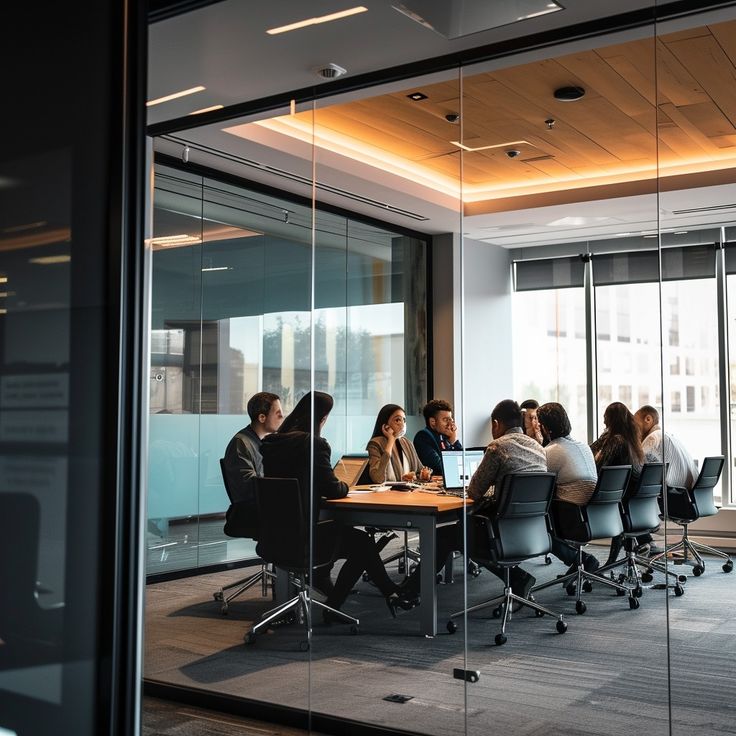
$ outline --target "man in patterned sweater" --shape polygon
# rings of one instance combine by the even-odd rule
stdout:
[[[494,407],[491,416],[491,429],[493,440],[488,446],[481,463],[471,479],[468,489],[468,495],[476,501],[491,499],[506,474],[516,472],[547,472],[547,463],[544,449],[536,440],[523,433],[522,426],[522,415],[518,404],[512,400],[503,400]],[[517,566],[511,569],[510,578],[512,591],[525,599],[536,581],[533,576]],[[503,579],[503,569],[494,567],[493,572]]]

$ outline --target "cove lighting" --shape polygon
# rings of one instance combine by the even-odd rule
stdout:
[[[449,141],[451,144],[456,146],[467,152],[473,152],[501,148],[505,148],[509,146],[526,144],[527,145],[531,145],[527,140],[519,140],[497,144],[475,147],[470,147],[463,144],[458,141]]]
[[[162,97],[147,101],[146,106],[148,107],[156,105],[176,99],[193,94],[203,91],[207,88],[200,85],[191,88],[170,94]]]
[[[180,234],[178,235],[155,237],[149,240],[151,245],[164,246],[170,246],[194,243],[199,243],[200,239],[199,237],[186,234]]]
[[[266,30],[266,34],[274,35],[295,30],[306,27],[333,21],[365,12],[367,12],[367,8],[363,6],[357,6],[352,8],[330,14],[310,18],[282,26]]]

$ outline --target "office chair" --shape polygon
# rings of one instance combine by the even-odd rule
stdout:
[[[63,661],[63,628],[64,602],[43,606],[39,604],[40,589],[37,578],[40,538],[41,508],[37,499],[28,493],[0,492],[0,589],[3,599],[0,612],[0,670],[15,669]]]
[[[314,598],[308,580],[310,569],[314,570],[332,564],[339,536],[339,525],[331,520],[317,522],[314,529],[312,554],[310,556],[310,532],[298,480],[291,478],[256,478],[256,489],[258,512],[261,523],[261,532],[256,549],[262,559],[291,574],[298,593],[292,599],[266,612],[244,637],[245,644],[253,644],[261,631],[268,628],[269,624],[291,613],[295,613],[299,622],[306,625],[307,640],[300,642],[300,650],[305,651],[309,650],[311,637],[311,611],[313,606],[329,613],[333,620],[351,624],[351,633],[358,633],[359,620],[327,605]]]
[[[229,482],[224,459],[220,459],[220,466],[225,489],[231,504],[228,510],[224,531],[226,535],[235,538],[249,538],[257,541],[259,534],[258,512],[255,504],[249,501],[237,501]],[[261,568],[257,573],[224,586],[213,594],[214,600],[222,603],[221,612],[225,616],[228,612],[229,602],[257,584],[261,584],[262,596],[266,597],[268,593],[268,587],[273,585],[275,577],[266,564],[261,564]]]
[[[601,468],[593,494],[586,505],[578,505],[555,498],[551,504],[552,534],[577,548],[577,571],[558,579],[535,587],[532,592],[557,584],[562,584],[568,594],[576,596],[575,610],[579,614],[585,613],[587,607],[580,594],[592,591],[592,581],[616,589],[617,595],[629,594],[629,605],[632,610],[638,608],[642,587],[632,588],[603,576],[598,572],[587,571],[583,564],[583,547],[593,540],[617,536],[623,533],[623,524],[619,508],[631,473],[631,465],[621,466],[608,466]]]
[[[728,574],[733,570],[733,562],[728,554],[690,539],[688,526],[700,518],[717,514],[719,509],[714,505],[713,490],[719,481],[724,462],[724,456],[712,456],[704,459],[701,471],[693,487],[690,491],[682,487],[667,487],[667,519],[683,527],[682,540],[666,548],[664,552],[651,558],[655,562],[665,556],[682,549],[682,557],[675,557],[672,561],[676,564],[692,565],[693,576],[699,577],[705,570],[705,561],[699,553],[703,552],[726,560],[721,569]]]
[[[501,630],[495,637],[495,644],[501,646],[507,641],[506,628],[512,614],[512,608],[514,601],[533,610],[537,616],[549,615],[557,618],[556,629],[559,634],[565,633],[567,626],[562,616],[537,603],[531,598],[522,598],[511,591],[510,570],[525,560],[545,554],[550,550],[548,512],[555,485],[556,477],[555,473],[537,472],[506,474],[498,491],[498,501],[487,516],[481,509],[468,515],[468,544],[473,559],[487,568],[502,567],[504,572],[504,593],[500,596],[452,614],[447,624],[448,631],[453,634],[457,628],[453,618],[489,607],[495,607],[494,616],[502,616]]]
[[[666,467],[661,463],[645,463],[633,488],[627,490],[620,506],[623,531],[625,556],[597,570],[598,575],[609,571],[613,580],[613,571],[623,566],[624,570],[618,577],[618,582],[632,585],[638,596],[642,582],[649,583],[653,578],[652,573],[656,571],[674,579],[673,590],[676,596],[680,596],[685,592],[681,584],[685,580],[684,575],[680,578],[663,564],[636,554],[637,537],[654,532],[659,528],[661,522],[658,502],[662,492],[663,476],[666,472]],[[640,573],[639,566],[644,567],[644,572]]]

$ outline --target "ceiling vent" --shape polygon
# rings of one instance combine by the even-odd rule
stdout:
[[[334,63],[330,63],[321,67],[317,67],[314,71],[320,78],[327,80],[331,80],[344,75],[348,72],[346,69]]]

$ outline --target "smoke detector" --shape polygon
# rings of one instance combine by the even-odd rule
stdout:
[[[320,77],[327,80],[331,80],[344,75],[348,72],[346,69],[334,63],[329,63],[324,66],[318,67],[313,70]]]

